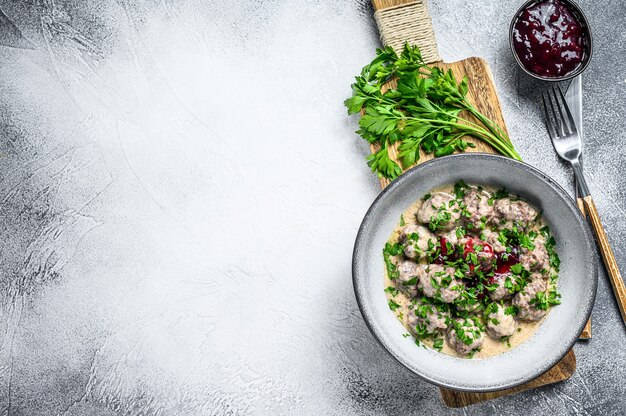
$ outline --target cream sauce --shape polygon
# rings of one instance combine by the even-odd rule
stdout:
[[[480,350],[473,355],[473,358],[485,358],[501,354],[521,344],[530,338],[541,324],[548,314],[538,321],[532,322],[517,321],[517,331],[509,338],[508,343],[491,338],[486,332],[484,335],[484,341]],[[391,293],[387,293],[388,300],[392,300],[400,306],[393,312],[408,330],[409,326],[407,321],[410,311],[408,307],[412,301],[406,294],[399,292],[393,297]],[[416,220],[416,215],[423,202],[421,198],[404,211],[403,215],[405,226],[411,224],[421,224]],[[449,355],[464,358],[468,357],[458,353],[444,341],[441,352]],[[401,231],[404,227],[398,224],[390,237],[388,241],[392,244],[398,242]],[[453,185],[433,189],[430,193],[440,192],[453,193]],[[395,287],[395,283],[389,279],[385,269],[384,288],[391,286]],[[533,229],[538,232],[545,224],[542,218]],[[420,342],[432,348],[433,343],[432,339],[427,339]],[[492,194],[496,190],[487,186],[483,186],[484,190]],[[551,287],[550,282],[547,287]],[[422,263],[427,264],[423,260]]]

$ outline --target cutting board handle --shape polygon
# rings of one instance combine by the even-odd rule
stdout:
[[[426,63],[432,63],[442,61],[439,56],[431,19],[428,11],[427,0],[371,0],[375,10],[374,17],[378,27],[383,44],[391,46],[397,53],[401,52],[405,42],[418,46]]]

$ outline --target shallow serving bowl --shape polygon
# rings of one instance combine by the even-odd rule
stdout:
[[[595,298],[597,283],[597,260],[595,246],[591,233],[572,199],[563,188],[543,173],[529,165],[496,155],[467,153],[435,159],[415,167],[393,182],[378,196],[368,211],[358,232],[353,255],[353,281],[358,304],[365,320],[373,335],[392,356],[417,375],[432,383],[452,389],[476,392],[499,390],[522,384],[542,374],[558,362],[573,345],[589,317]],[[461,179],[469,183],[506,187],[509,191],[522,197],[541,210],[557,242],[556,247],[561,259],[558,288],[562,296],[560,305],[553,307],[537,331],[529,340],[499,356],[481,359],[457,358],[416,346],[412,337],[404,337],[406,330],[389,309],[384,291],[384,266],[382,250],[404,210],[415,201],[434,188],[453,183]]]

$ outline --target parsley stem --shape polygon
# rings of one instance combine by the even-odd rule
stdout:
[[[447,70],[426,64],[422,58],[419,48],[406,44],[400,56],[389,46],[377,50],[377,57],[363,68],[352,87],[353,95],[344,102],[350,114],[362,113],[359,134],[371,144],[380,145],[380,150],[367,157],[368,164],[379,176],[394,179],[402,173],[402,168],[387,150],[392,145],[399,143],[399,158],[404,168],[417,163],[421,151],[432,154],[436,157],[451,154],[474,146],[462,137],[472,137],[489,145],[498,152],[508,157],[521,160],[504,129],[481,113],[466,99],[469,90],[467,76],[458,82],[451,70]],[[386,82],[397,79],[397,86],[391,89]]]
[[[490,132],[474,123],[467,120],[463,120],[468,124],[438,119],[431,119],[412,117],[404,117],[405,120],[414,121],[420,123],[439,124],[448,125],[466,133],[468,135],[484,141],[506,156],[519,160],[521,160],[520,156],[511,145],[509,141],[496,136]],[[398,120],[403,119],[403,117],[395,116]]]

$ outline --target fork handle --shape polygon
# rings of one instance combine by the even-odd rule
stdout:
[[[588,340],[592,339],[592,333],[591,316],[579,336],[579,340]],[[579,209],[582,215],[585,220],[587,217],[584,202],[582,198],[577,196],[576,202]],[[576,189],[579,190],[579,188]]]
[[[588,195],[583,198],[584,204],[600,250],[601,256],[605,265],[615,296],[621,315],[623,321],[626,325],[626,287],[616,262],[614,254],[611,248],[606,234],[593,199],[591,195]]]
[[[585,197],[590,196],[589,190],[580,161],[580,159],[576,159],[571,162],[574,172],[576,179],[577,186],[579,190],[580,196],[584,198]]]

